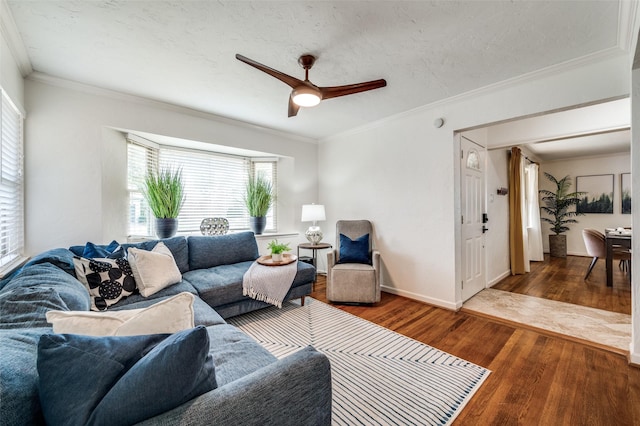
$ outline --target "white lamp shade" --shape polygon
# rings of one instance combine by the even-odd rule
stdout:
[[[301,222],[309,222],[322,221],[326,220],[325,211],[324,205],[308,204],[302,206],[302,213]]]

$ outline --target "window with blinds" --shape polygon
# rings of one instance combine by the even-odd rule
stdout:
[[[0,158],[0,271],[5,271],[9,269],[17,262],[23,260],[24,244],[24,212],[23,189],[23,131],[22,127],[23,117],[4,91],[0,89],[2,96],[0,130],[1,135]]]
[[[277,217],[276,213],[277,207],[277,162],[270,160],[254,160],[252,163],[252,176],[256,177],[261,175],[272,183],[274,194],[274,201],[267,213],[266,219],[267,218],[265,230],[270,231],[275,231],[277,228]]]
[[[144,176],[148,173],[156,171],[158,163],[157,148],[142,145],[129,141],[128,146],[128,182],[129,204],[129,230],[128,232],[130,236],[150,236],[154,234],[153,225],[153,216],[146,200],[140,190],[144,181]]]
[[[277,163],[273,160],[262,160],[254,162],[249,158],[174,147],[148,145],[129,140],[128,149],[129,219],[129,236],[154,236],[153,217],[139,189],[146,173],[155,170],[169,168],[173,170],[181,168],[185,191],[185,202],[178,218],[179,222],[178,234],[200,234],[200,224],[205,217],[223,217],[228,220],[231,230],[249,230],[249,217],[243,201],[243,196],[248,177],[260,172],[277,187]],[[270,210],[267,217],[267,231],[276,232],[277,226],[275,204]]]

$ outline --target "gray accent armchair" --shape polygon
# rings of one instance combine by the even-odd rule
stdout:
[[[327,274],[326,295],[328,300],[332,302],[355,303],[375,303],[380,301],[380,253],[372,248],[372,223],[367,220],[341,220],[336,223],[336,248],[327,254]],[[371,264],[353,263],[340,263],[340,234],[343,234],[353,240],[369,233],[369,249]]]

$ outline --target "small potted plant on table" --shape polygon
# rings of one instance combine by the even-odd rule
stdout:
[[[283,260],[284,252],[292,250],[291,249],[288,243],[280,243],[276,240],[272,240],[267,246],[271,251],[271,258],[273,262],[282,262]]]

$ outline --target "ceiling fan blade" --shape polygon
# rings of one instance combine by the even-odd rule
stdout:
[[[303,83],[303,81],[274,69],[259,63],[240,54],[236,54],[235,58],[245,63],[274,77],[288,85],[292,88],[296,87]]]
[[[321,91],[323,99],[327,99],[358,93],[375,89],[385,87],[386,85],[386,80],[382,79],[372,81],[355,84],[341,86],[327,87],[319,87],[320,92]]]
[[[288,107],[288,117],[291,117],[296,116],[300,108],[300,106],[294,103],[293,100],[293,92],[292,92],[289,98]]]

